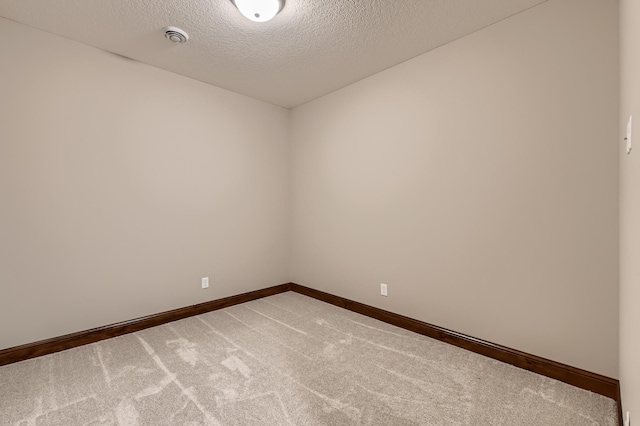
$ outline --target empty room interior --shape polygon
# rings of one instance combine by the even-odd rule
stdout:
[[[640,3],[636,0],[409,0],[273,0],[274,8],[246,0],[86,1],[0,0],[0,425],[526,425],[627,426],[640,423],[640,153],[635,130],[640,119]]]

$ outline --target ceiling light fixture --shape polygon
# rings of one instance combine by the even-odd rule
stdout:
[[[278,14],[284,7],[285,0],[230,0],[245,17],[256,22],[265,22],[270,20]]]

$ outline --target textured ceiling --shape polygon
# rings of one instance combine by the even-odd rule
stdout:
[[[0,0],[0,16],[189,77],[288,108],[304,103],[404,61],[545,1],[538,0],[287,0],[284,10],[270,22],[257,24],[244,18],[229,0]],[[190,34],[188,44],[174,45],[163,37],[162,28],[169,25],[180,27]]]

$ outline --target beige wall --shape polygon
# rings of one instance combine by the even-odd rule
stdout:
[[[0,262],[0,349],[265,287],[288,281],[286,199],[288,110],[270,105],[11,22],[0,18]],[[209,275],[212,286],[207,290],[200,289],[200,277]]]
[[[634,147],[630,155],[626,154],[623,143],[621,143],[620,174],[620,376],[622,391],[623,409],[631,411],[633,424],[637,424],[640,420],[640,237],[640,54],[640,3],[636,0],[620,0],[621,82],[621,101],[620,116],[621,139],[625,136],[628,117],[632,114],[635,121],[632,138]]]
[[[554,0],[294,110],[290,119],[286,110],[122,58],[0,18],[0,320],[0,349],[273,285],[291,280],[582,368],[617,377],[618,311],[617,62],[617,2],[613,0]],[[640,252],[632,218],[640,207],[629,184],[640,179],[625,156],[621,176],[621,370],[625,400],[630,402],[640,386],[632,359],[637,359],[632,302],[638,299],[631,285],[639,266],[629,261]],[[637,91],[631,54],[638,9],[632,0],[623,0],[623,41],[623,86]],[[622,118],[634,109],[632,96],[623,97]],[[213,279],[209,291],[198,288],[202,275]],[[389,283],[389,298],[378,297],[380,282]]]
[[[293,110],[292,115],[292,281],[474,336],[609,376],[618,377],[618,51],[617,2],[612,0],[554,0]],[[381,281],[390,285],[387,299],[378,295]]]

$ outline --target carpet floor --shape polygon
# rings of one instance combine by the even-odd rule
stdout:
[[[274,426],[355,425],[398,426],[418,425],[523,426],[617,426],[616,403],[611,399],[553,380],[295,293],[288,292],[50,355],[0,367],[0,425],[37,425],[151,425],[265,425]]]

